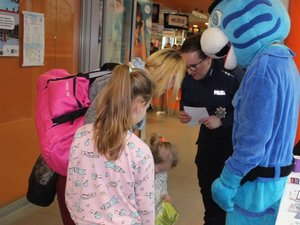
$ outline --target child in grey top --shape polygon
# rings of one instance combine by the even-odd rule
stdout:
[[[163,201],[171,201],[169,194],[168,196],[167,185],[168,171],[177,165],[178,158],[176,149],[174,145],[161,136],[153,132],[150,139],[150,148],[153,155],[155,167],[155,211],[156,217],[161,209]]]
[[[113,73],[109,73],[96,79],[91,85],[89,89],[89,99],[91,100],[91,104],[88,109],[85,115],[85,124],[92,123],[93,123],[96,115],[96,107],[97,97],[99,97],[100,96],[103,89],[107,84],[111,78]],[[139,58],[133,58],[131,62],[129,62],[129,65],[133,68],[137,68],[145,70],[144,69],[144,65],[145,63]],[[145,116],[139,123],[135,124],[132,128],[133,131],[138,130],[142,130],[145,125],[146,120]],[[104,70],[110,70],[119,64],[115,63],[106,63],[101,67],[101,71]]]

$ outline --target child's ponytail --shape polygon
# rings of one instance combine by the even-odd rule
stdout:
[[[129,66],[124,64],[116,67],[113,71],[112,78],[101,93],[101,95],[97,101],[97,109],[96,118],[94,124],[94,138],[96,147],[99,153],[106,156],[110,160],[116,160],[119,156],[125,142],[126,133],[132,126],[132,101],[138,96],[142,96],[146,104],[152,99],[153,85],[151,80],[144,70],[137,69],[133,69]]]

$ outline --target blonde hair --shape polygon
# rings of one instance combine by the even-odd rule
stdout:
[[[120,153],[124,146],[125,142],[126,132],[133,126],[132,109],[133,100],[140,95],[145,100],[145,105],[149,103],[153,94],[153,84],[151,79],[146,72],[140,69],[133,69],[127,65],[123,64],[116,67],[112,73],[112,77],[109,82],[104,88],[101,94],[97,100],[97,105],[96,118],[93,126],[94,130],[94,137],[95,145],[99,153],[104,156],[109,160],[116,160],[120,155]]]
[[[178,51],[174,49],[170,48],[166,48],[158,51],[154,53],[148,57],[145,63],[145,67],[147,70],[154,84],[154,97],[160,97],[168,88],[173,87],[173,92],[174,96],[176,96],[180,87],[185,74],[186,69],[186,65],[183,59]]]
[[[160,135],[156,133],[152,133],[150,139],[150,149],[151,149],[154,160],[155,165],[162,163],[169,160],[171,161],[171,168],[175,167],[176,166],[178,162],[178,158],[177,151],[174,145],[168,141],[166,140]],[[162,159],[161,154],[163,151],[167,153],[167,158],[163,158]]]

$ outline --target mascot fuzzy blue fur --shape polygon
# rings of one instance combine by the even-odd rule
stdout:
[[[239,89],[233,100],[234,110],[233,142],[234,150],[233,155],[227,160],[220,176],[212,185],[212,192],[214,200],[227,212],[226,225],[274,225],[287,177],[292,167],[292,154],[296,131],[299,106],[299,93],[300,85],[299,74],[293,59],[294,53],[282,43],[289,33],[290,25],[290,20],[287,12],[280,0],[217,0],[210,7],[211,16],[208,29],[202,34],[201,45],[205,53],[214,58],[225,57],[225,68],[232,69],[238,64],[247,69]]]

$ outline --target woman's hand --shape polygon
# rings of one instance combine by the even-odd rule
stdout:
[[[211,129],[215,129],[220,127],[221,125],[222,127],[222,123],[221,121],[217,116],[213,115],[210,116],[206,118],[204,118],[200,120],[199,119],[199,123],[201,123],[207,127],[207,128]]]
[[[180,112],[178,117],[180,122],[185,124],[191,121],[191,116],[187,113],[183,111],[180,111]]]

